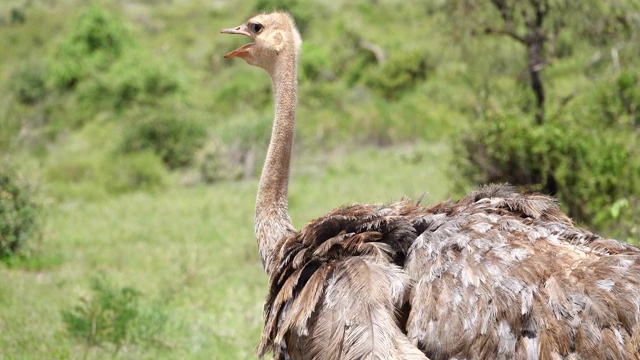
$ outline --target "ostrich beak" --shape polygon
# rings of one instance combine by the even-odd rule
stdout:
[[[223,56],[226,58],[241,57],[241,58],[245,56],[254,44],[255,43],[249,43]],[[244,35],[250,37],[250,33],[246,30],[246,24],[232,28],[224,29],[219,32],[226,34],[235,34]]]

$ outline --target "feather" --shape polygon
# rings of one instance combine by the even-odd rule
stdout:
[[[275,359],[493,359],[512,358],[541,359],[638,359],[640,352],[640,248],[604,238],[575,226],[559,207],[555,198],[539,194],[520,193],[511,185],[484,185],[461,199],[424,207],[407,199],[388,205],[360,204],[340,207],[306,224],[299,232],[294,230],[287,211],[287,187],[295,117],[298,56],[302,41],[291,16],[283,12],[257,15],[250,24],[260,24],[262,30],[250,36],[261,39],[230,53],[226,57],[240,57],[270,72],[275,92],[275,120],[257,197],[255,229],[261,259],[269,278],[269,290],[264,309],[265,323],[257,353],[261,358],[271,351]],[[247,34],[248,22],[223,33]]]

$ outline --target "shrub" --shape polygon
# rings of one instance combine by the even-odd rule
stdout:
[[[335,68],[339,78],[343,79],[350,86],[358,83],[363,79],[375,72],[375,68],[379,65],[374,53],[370,51],[362,51],[359,44],[362,40],[361,36],[356,33],[350,31],[346,31],[343,42],[348,47],[353,50],[349,53],[345,53],[342,57],[337,59]]]
[[[616,129],[591,128],[567,121],[561,123],[549,122],[542,125],[536,125],[526,117],[522,116],[501,116],[478,123],[464,138],[462,145],[458,150],[457,165],[465,177],[474,183],[507,182],[557,196],[573,218],[604,231],[620,236],[630,235],[625,231],[620,231],[620,224],[624,217],[621,213],[631,216],[632,208],[623,206],[625,202],[635,202],[640,196],[640,160],[634,134]]]
[[[164,163],[172,169],[189,165],[193,162],[196,150],[202,145],[206,136],[206,128],[199,122],[186,118],[181,118],[174,110],[163,112],[155,112],[133,123],[125,135],[121,148],[126,153],[150,150],[158,154]]]
[[[403,93],[414,88],[419,83],[427,78],[428,73],[432,70],[431,66],[424,53],[417,51],[399,51],[394,53],[383,63],[382,67],[373,68],[369,76],[365,80],[365,84],[377,93],[387,99],[392,100],[398,99]]]
[[[132,191],[151,191],[163,188],[167,183],[167,175],[165,167],[160,158],[154,153],[149,150],[135,153],[115,155],[108,158],[99,170],[98,179],[109,193],[124,193]]]
[[[96,5],[91,5],[85,9],[75,24],[73,29],[64,39],[52,61],[51,78],[54,86],[60,90],[68,90],[74,87],[90,73],[99,70],[104,70],[112,61],[120,56],[126,46],[133,43],[131,35],[127,32],[122,23],[117,17],[113,16]]]
[[[331,68],[332,66],[330,53],[324,48],[313,43],[305,43],[303,45],[303,54],[300,66],[301,69],[300,74],[301,78],[307,81],[313,81],[317,80],[323,76],[328,77],[334,77],[331,73]]]
[[[152,57],[146,50],[129,50],[118,59],[102,74],[98,74],[84,85],[79,95],[83,105],[96,109],[100,108],[122,110],[137,105],[156,105],[166,99],[166,97],[182,91],[182,85],[175,71],[172,71]]]
[[[623,71],[618,75],[616,79],[606,86],[599,87],[597,91],[596,101],[594,103],[595,111],[601,114],[603,120],[609,125],[625,125],[640,126],[640,75],[631,71]]]
[[[14,24],[24,24],[26,21],[26,15],[24,10],[14,7],[11,10],[11,23]]]
[[[550,187],[548,176],[550,175],[548,153],[546,147],[545,128],[541,127],[534,128],[532,124],[516,116],[505,116],[492,119],[487,119],[476,124],[462,139],[462,146],[457,150],[462,153],[457,158],[464,177],[474,183],[501,182],[508,182],[519,185],[534,186],[541,190]],[[555,189],[547,189],[548,192],[556,193]]]
[[[21,179],[15,171],[7,165],[0,166],[0,258],[6,258],[16,254],[21,250],[25,249],[29,241],[38,235],[40,231],[39,212],[39,207],[35,199],[35,195],[32,186],[23,179]]]
[[[44,99],[47,93],[46,82],[46,74],[43,64],[30,62],[18,68],[11,76],[9,86],[12,91],[15,95],[18,102],[28,105],[32,105]]]
[[[154,343],[163,330],[167,320],[167,316],[162,308],[141,302],[142,294],[134,288],[128,287],[118,288],[103,277],[92,279],[90,287],[92,293],[88,296],[80,298],[79,304],[68,310],[62,311],[62,319],[70,335],[85,342],[87,347],[111,345],[115,355],[126,344]]]
[[[145,52],[131,52],[114,65],[111,72],[112,77],[116,79],[112,91],[114,96],[115,106],[121,108],[129,103],[134,102],[141,104],[154,104],[158,103],[160,99],[166,96],[181,91],[181,84],[175,73],[163,67],[151,57],[149,53]]]
[[[63,154],[52,160],[43,170],[43,174],[49,182],[48,191],[49,196],[64,198],[69,197],[73,198],[78,197],[88,199],[100,199],[110,194],[120,194],[133,191],[153,191],[164,188],[168,183],[168,175],[167,170],[160,157],[150,150],[128,154],[116,153],[110,149],[102,153],[92,151],[80,153]]]

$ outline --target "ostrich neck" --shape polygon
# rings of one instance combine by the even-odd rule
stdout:
[[[281,53],[282,58],[274,65],[274,70],[269,72],[273,83],[274,103],[274,120],[269,147],[260,180],[255,213],[255,232],[259,247],[260,254],[264,268],[268,270],[275,247],[278,241],[295,232],[288,214],[288,184],[291,154],[294,132],[297,95],[297,54],[287,54]]]

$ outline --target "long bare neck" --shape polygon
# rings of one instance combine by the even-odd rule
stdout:
[[[280,240],[295,232],[288,214],[288,181],[289,177],[291,153],[293,142],[297,96],[297,55],[293,52],[288,54],[283,53],[281,58],[270,73],[273,85],[275,113],[271,137],[267,155],[260,180],[255,213],[255,232],[259,247],[260,254],[264,268],[268,270],[276,243]]]

